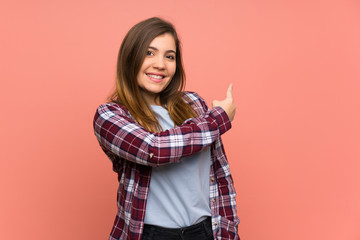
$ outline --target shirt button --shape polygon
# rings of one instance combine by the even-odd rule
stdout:
[[[154,154],[152,153],[150,153],[150,158],[153,158]]]
[[[211,182],[214,182],[216,180],[214,179],[216,178],[212,177],[210,178]]]
[[[217,200],[214,198],[210,200],[213,202],[215,202]]]
[[[218,226],[216,225],[219,223],[215,222],[213,224],[214,226]]]

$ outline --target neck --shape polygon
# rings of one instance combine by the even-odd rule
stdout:
[[[147,94],[143,95],[143,97],[146,103],[150,105],[161,105],[160,101],[160,97],[157,95],[150,95]]]

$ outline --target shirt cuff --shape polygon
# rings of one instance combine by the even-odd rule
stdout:
[[[230,129],[231,129],[231,122],[227,114],[223,108],[219,106],[215,106],[217,107],[212,108],[212,110],[210,111],[214,116],[218,124],[218,128],[220,132],[221,135]]]

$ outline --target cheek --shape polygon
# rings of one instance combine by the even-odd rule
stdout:
[[[171,65],[170,70],[171,74],[174,75],[176,71],[176,64],[172,64],[174,65]]]
[[[143,71],[150,67],[152,64],[151,59],[150,59],[146,57],[145,57],[142,64],[141,63],[140,71]]]

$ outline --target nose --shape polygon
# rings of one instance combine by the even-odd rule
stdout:
[[[161,69],[161,70],[165,69],[165,63],[163,58],[159,56],[155,59],[154,60],[153,67],[157,69]]]

